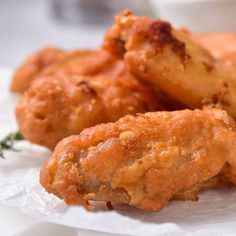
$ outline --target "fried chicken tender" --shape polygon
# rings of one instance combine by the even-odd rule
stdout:
[[[67,136],[80,133],[85,128],[90,127],[100,123],[115,121],[124,115],[131,114],[141,113],[149,111],[162,110],[167,108],[157,99],[154,91],[148,86],[141,83],[133,77],[127,71],[126,75],[119,76],[109,75],[86,76],[63,74],[55,76],[44,76],[35,80],[27,91],[23,95],[16,108],[16,116],[20,131],[23,137],[31,142],[53,149],[59,140]]]
[[[46,48],[34,53],[27,58],[25,62],[17,69],[13,77],[11,85],[11,91],[14,92],[22,93],[28,89],[33,80],[42,76],[50,75],[67,74],[94,75],[100,73],[107,74],[114,74],[112,75],[120,74],[124,71],[122,62],[118,63],[116,59],[104,50],[80,50],[68,52],[55,48]]]
[[[223,110],[209,108],[204,110],[186,110],[170,112],[157,112],[142,114],[135,116],[126,116],[114,123],[102,124],[86,129],[79,134],[62,140],[56,147],[53,154],[41,170],[40,181],[47,191],[56,195],[70,205],[82,205],[88,209],[92,209],[91,201],[109,201],[113,203],[125,203],[149,211],[160,211],[168,201],[174,198],[189,199],[201,189],[216,186],[220,180],[225,184],[236,184],[236,125],[233,119]]]
[[[236,34],[234,33],[202,33],[200,34],[196,34],[192,35],[193,40],[197,42],[205,48],[217,59],[229,66],[236,69]]]
[[[154,20],[148,17],[137,17],[126,11],[116,17],[115,23],[106,35],[103,47],[117,56],[124,56],[125,61],[128,68],[133,74],[159,88],[172,98],[182,103],[191,108],[199,108],[206,104],[216,104],[224,109],[236,119],[236,71],[218,62],[204,49],[196,43],[182,30],[176,30],[167,22],[160,20]]]

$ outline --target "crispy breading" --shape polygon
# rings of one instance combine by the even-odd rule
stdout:
[[[63,57],[65,53],[60,49],[51,47],[49,47],[40,50],[30,55],[19,67],[15,72],[12,79],[10,88],[12,92],[22,93],[28,89],[32,81],[47,67],[61,60]]]
[[[233,52],[229,54],[225,55],[225,57],[222,57],[220,60],[228,66],[232,68],[236,69],[236,51],[234,52]]]
[[[82,205],[88,209],[92,209],[91,201],[103,201],[115,203],[124,203],[150,211],[160,211],[171,198],[192,199],[200,189],[216,186],[221,179],[224,184],[236,184],[236,151],[235,147],[236,141],[236,123],[224,110],[208,109],[203,110],[188,110],[169,112],[158,112],[142,114],[135,116],[127,116],[114,123],[102,124],[84,130],[79,135],[71,136],[63,140],[58,144],[49,160],[45,164],[41,170],[40,179],[41,183],[49,193],[53,193],[70,205]]]
[[[220,63],[216,60],[205,50],[199,45],[191,40],[191,37],[182,30],[176,30],[167,22],[160,20],[154,20],[148,17],[136,17],[130,12],[126,11],[116,17],[115,23],[105,36],[104,47],[116,56],[124,57],[128,69],[139,78],[150,83],[165,92],[167,95],[191,108],[199,108],[207,104],[216,104],[230,113],[236,119],[236,71]]]
[[[42,74],[44,75],[71,74],[89,75],[89,76],[101,74],[106,75],[122,75],[127,72],[125,71],[123,61],[117,61],[117,59],[105,50],[100,49],[88,50],[84,49],[82,50],[78,50],[67,52],[63,58],[59,62],[55,63],[49,67],[45,68]]]
[[[79,50],[68,52],[55,48],[46,48],[36,52],[29,56],[26,60],[16,71],[13,77],[11,85],[11,91],[15,92],[22,93],[27,90],[32,82],[37,78],[47,75],[70,74],[91,75],[100,74],[98,73],[106,74],[121,75],[124,71],[122,61],[119,65],[114,57],[104,50]]]
[[[124,64],[123,60],[119,60],[106,51],[101,49],[93,50],[78,50],[66,52],[60,49],[54,48],[45,48],[38,51],[29,56],[26,60],[16,71],[13,77],[11,84],[11,91],[21,93],[25,92],[30,86],[33,81],[38,78],[51,76],[58,77],[76,75],[96,76],[97,75],[118,77],[116,76],[124,77],[131,76],[128,72]],[[186,108],[186,106],[175,100],[171,98],[156,88],[155,91],[156,95],[156,99],[165,106],[167,110],[173,110]]]
[[[47,147],[53,149],[57,142],[67,136],[80,133],[84,129],[100,123],[115,121],[124,115],[131,114],[141,113],[149,111],[168,109],[156,96],[155,92],[148,86],[140,82],[127,72],[124,72],[124,62],[123,64],[123,76],[111,75],[84,76],[65,74],[47,76],[43,76],[34,81],[30,87],[23,95],[16,108],[16,116],[20,131],[24,138],[33,143],[39,144]],[[120,70],[122,65],[118,60]]]

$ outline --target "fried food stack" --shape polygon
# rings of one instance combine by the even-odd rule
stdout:
[[[170,23],[145,17],[134,16],[131,12],[126,11],[116,16],[114,25],[107,31],[102,49],[92,50],[81,50],[70,52],[55,48],[47,48],[33,54],[17,69],[12,81],[11,90],[23,94],[16,108],[16,116],[22,136],[33,143],[39,144],[54,150],[52,155],[42,168],[40,175],[40,181],[47,191],[56,195],[70,205],[80,205],[93,210],[93,201],[99,201],[128,204],[148,211],[160,211],[170,199],[197,200],[199,190],[220,186],[236,184],[236,124],[234,120],[236,116],[236,49],[231,46],[236,39],[236,35],[230,34],[194,35],[184,30],[174,29]],[[216,39],[215,45],[210,43]]]

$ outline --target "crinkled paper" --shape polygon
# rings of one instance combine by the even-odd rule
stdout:
[[[236,235],[236,189],[223,189],[209,190],[200,194],[200,200],[197,202],[181,202],[175,201],[171,202],[159,213],[151,213],[125,206],[117,205],[114,211],[107,210],[103,203],[99,204],[97,212],[89,212],[80,207],[68,207],[60,200],[54,196],[45,192],[39,183],[39,168],[51,153],[45,149],[24,141],[17,144],[16,148],[21,152],[6,152],[6,159],[0,161],[0,204],[17,207],[26,213],[46,221],[54,222],[59,224],[71,226],[81,229],[93,230],[118,234],[137,235]],[[15,131],[17,128],[14,118],[14,106],[19,98],[10,94],[8,88],[10,73],[8,70],[0,70],[0,137],[2,137],[11,131]]]

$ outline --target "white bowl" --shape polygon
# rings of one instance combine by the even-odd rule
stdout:
[[[225,31],[223,32],[232,31],[230,32],[236,31],[236,0],[149,0],[152,4],[157,17],[159,17],[169,21],[175,26],[180,27],[184,26],[196,32]]]

